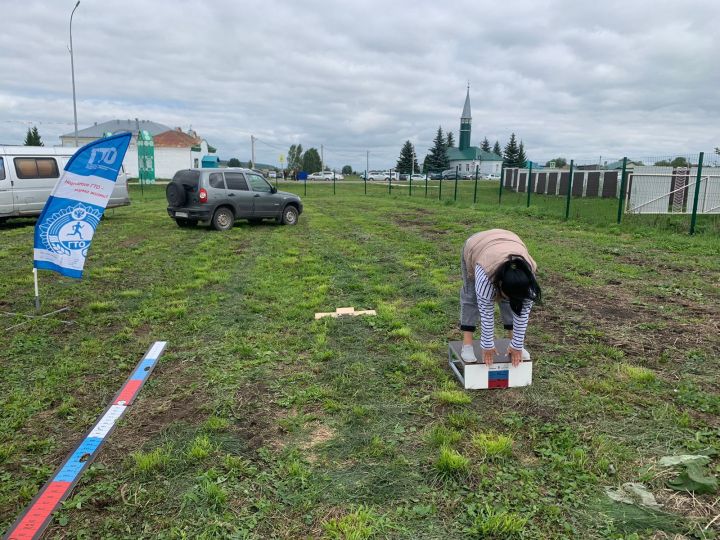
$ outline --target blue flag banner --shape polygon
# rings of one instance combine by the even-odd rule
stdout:
[[[70,159],[46,204],[35,226],[34,245],[34,268],[54,271],[69,277],[80,279],[93,236],[110,198],[132,136],[129,131],[94,141],[79,149]]]

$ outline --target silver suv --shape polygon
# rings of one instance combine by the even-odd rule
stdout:
[[[268,183],[260,174],[252,170],[239,168],[197,168],[178,171],[166,188],[166,196],[168,203],[167,211],[180,227],[193,226],[199,223],[209,223],[217,230],[229,230],[237,219],[247,219],[251,223],[257,223],[266,218],[273,218],[281,224],[295,225],[303,209],[302,201],[299,197],[291,193],[279,191]]]

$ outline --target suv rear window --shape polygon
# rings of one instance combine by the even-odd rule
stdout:
[[[188,187],[195,188],[199,185],[200,171],[188,170],[182,170],[177,172],[174,176],[172,181]]]

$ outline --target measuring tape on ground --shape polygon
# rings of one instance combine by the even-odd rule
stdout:
[[[165,349],[167,342],[159,341],[154,343],[136,367],[100,418],[58,469],[54,475],[44,486],[3,537],[6,540],[23,540],[38,539],[52,520],[52,514],[69,495],[83,473],[96,457],[105,441],[127,409],[133,402],[154,368]]]

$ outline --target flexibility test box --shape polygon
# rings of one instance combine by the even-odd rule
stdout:
[[[448,354],[448,364],[465,389],[482,389],[505,388],[529,386],[532,382],[532,361],[524,361],[516,367],[512,366],[507,355],[507,349],[510,343],[509,339],[497,339],[496,344],[497,353],[493,365],[489,367],[482,362],[482,350],[479,340],[473,341],[473,345],[478,363],[465,363],[460,356],[462,345],[462,341],[454,341],[449,343]]]

